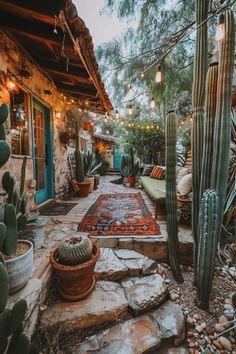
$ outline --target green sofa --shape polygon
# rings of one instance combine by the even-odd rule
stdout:
[[[166,212],[165,195],[166,181],[164,180],[159,180],[152,178],[148,176],[141,176],[140,179],[142,186],[147,193],[155,202],[156,207],[155,210],[155,215],[156,219],[161,220],[166,220]]]

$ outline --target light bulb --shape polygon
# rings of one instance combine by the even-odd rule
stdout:
[[[9,79],[6,81],[6,88],[10,91],[12,91],[16,89],[16,85],[15,82]]]
[[[159,127],[158,124],[156,128],[157,128],[158,131]]]
[[[156,74],[156,78],[155,79],[156,83],[160,83],[162,80],[162,76],[161,67],[159,64],[157,70]]]
[[[225,15],[221,14],[220,15],[218,19],[218,24],[216,34],[216,41],[222,41],[224,39],[225,35],[225,31],[224,16]]]
[[[153,110],[155,107],[155,101],[154,96],[152,96],[151,103],[150,105]]]
[[[108,131],[107,129],[106,134],[109,134],[109,130]]]
[[[105,124],[107,122],[107,118],[105,118],[104,120]]]
[[[116,119],[119,119],[119,114],[118,110],[116,110],[115,115]]]
[[[128,93],[132,93],[133,89],[132,84],[129,84],[128,89]]]
[[[140,77],[143,78],[144,78],[145,75],[144,72],[141,72]]]
[[[133,110],[132,105],[130,102],[128,109],[128,114],[131,115],[133,114]]]

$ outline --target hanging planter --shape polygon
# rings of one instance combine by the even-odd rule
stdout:
[[[83,130],[89,131],[91,127],[91,122],[86,121],[84,122],[83,123]]]

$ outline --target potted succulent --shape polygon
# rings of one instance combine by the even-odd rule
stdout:
[[[77,301],[82,299],[89,295],[93,289],[95,285],[94,269],[100,255],[100,250],[98,245],[94,244],[88,236],[80,236],[79,234],[70,237],[52,252],[50,256],[50,262],[56,275],[58,284],[58,290],[61,296],[66,299],[72,301]]]
[[[24,191],[25,176],[26,158],[23,161],[21,175],[21,180],[20,187],[17,186],[14,177],[12,177],[8,171],[3,174],[2,183],[4,189],[7,193],[7,201],[4,207],[4,213],[2,215],[0,222],[0,250],[4,256],[5,262],[9,277],[9,292],[13,293],[19,290],[26,285],[32,273],[33,265],[33,246],[31,242],[27,240],[20,240],[20,238],[25,229],[27,219],[25,214],[27,201],[27,195]],[[0,167],[2,167],[7,161],[10,155],[10,147],[6,141],[5,126],[5,122],[9,115],[9,109],[6,104],[2,104],[0,108]]]
[[[87,151],[84,155],[84,172],[86,177],[85,180],[89,181],[91,184],[90,188],[90,192],[92,192],[94,188],[95,182],[95,178],[96,180],[96,185],[97,183],[97,177],[95,177],[98,173],[102,165],[102,161],[99,161],[95,153],[91,151]]]
[[[90,182],[86,181],[85,182],[84,167],[83,155],[80,151],[76,150],[74,154],[75,158],[76,170],[76,179],[78,183],[79,190],[78,191],[78,196],[81,197],[87,197],[90,191]]]
[[[124,183],[128,184],[130,186],[134,186],[136,179],[136,177],[139,171],[139,163],[134,161],[134,159],[133,154],[129,155],[123,155],[121,163],[121,174],[124,181]]]

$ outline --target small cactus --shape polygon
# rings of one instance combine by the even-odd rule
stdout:
[[[63,242],[60,246],[58,250],[58,262],[64,265],[68,265],[72,266],[81,264],[87,261],[92,258],[93,248],[93,244],[89,237],[85,236],[81,237],[82,236],[75,236],[69,238]]]

